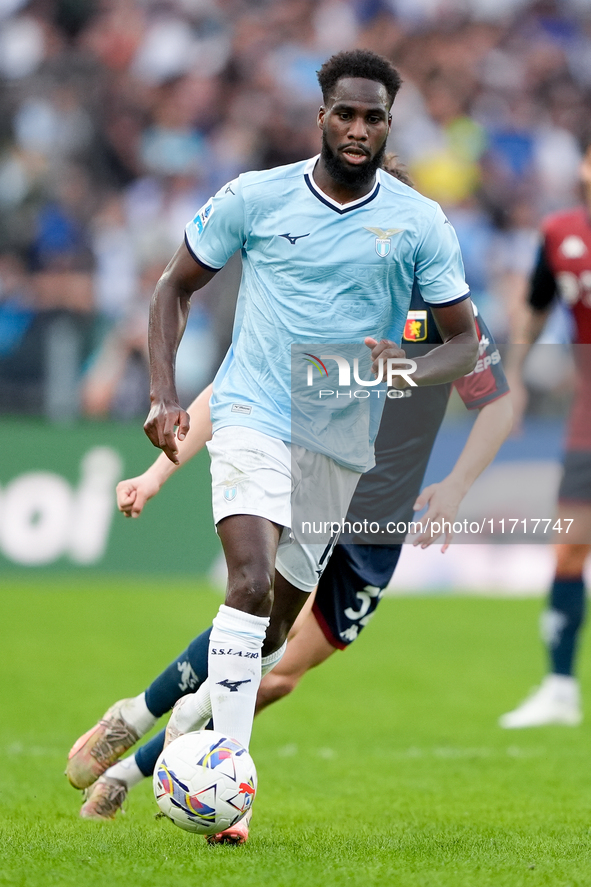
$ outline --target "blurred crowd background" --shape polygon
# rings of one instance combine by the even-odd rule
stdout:
[[[146,342],[148,302],[161,271],[182,239],[184,225],[215,190],[244,170],[265,168],[313,156],[320,149],[315,117],[321,100],[315,73],[327,56],[344,48],[365,47],[386,55],[398,66],[405,82],[393,109],[394,122],[389,145],[407,166],[420,191],[441,202],[460,236],[470,289],[499,340],[507,341],[518,319],[537,245],[537,229],[541,216],[579,201],[578,166],[591,119],[591,2],[585,0],[151,0],[0,0],[0,413],[42,415],[62,421],[80,416],[130,418],[146,414],[148,390]],[[186,404],[212,377],[228,341],[236,270],[231,267],[210,284],[203,302],[195,299],[177,367],[180,397]]]

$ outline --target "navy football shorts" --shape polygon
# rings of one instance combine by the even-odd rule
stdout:
[[[559,501],[570,502],[591,503],[591,451],[570,451],[565,454],[563,465],[563,474],[559,489]]]
[[[327,640],[336,648],[343,649],[354,641],[373,615],[385,588],[391,579],[401,553],[402,544],[386,546],[376,545],[337,544],[318,585],[313,610],[316,619]]]

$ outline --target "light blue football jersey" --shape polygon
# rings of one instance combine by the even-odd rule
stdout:
[[[245,425],[291,443],[292,345],[301,344],[317,354],[329,354],[334,343],[362,344],[365,337],[387,338],[400,344],[415,278],[425,301],[435,305],[451,304],[469,296],[456,234],[438,205],[383,171],[378,171],[374,188],[364,197],[343,206],[318,189],[312,174],[317,158],[269,170],[245,173],[219,190],[186,226],[186,245],[197,262],[209,269],[219,270],[237,249],[241,249],[243,269],[235,319],[232,345],[214,380],[211,413],[214,431],[228,425]],[[373,397],[370,403],[335,398],[329,408],[334,414],[334,422],[323,420],[324,433],[296,441],[356,471],[366,471],[373,463],[373,444],[384,399]],[[358,428],[357,441],[347,452],[331,438],[330,427]]]

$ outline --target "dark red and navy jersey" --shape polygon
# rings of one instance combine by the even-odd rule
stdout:
[[[575,333],[574,340],[577,344],[591,344],[591,218],[587,209],[580,207],[574,210],[558,213],[548,217],[542,224],[542,241],[530,286],[529,302],[534,309],[543,310],[550,306],[556,297],[560,297],[562,301],[571,311]]]
[[[361,477],[350,506],[347,519],[350,523],[368,521],[384,525],[389,522],[408,521],[413,518],[413,506],[421,487],[433,445],[444,416],[452,387],[456,388],[468,409],[478,409],[507,394],[509,389],[497,347],[487,327],[475,308],[475,319],[479,340],[479,354],[475,368],[470,374],[453,383],[405,389],[403,397],[386,401],[375,448],[376,466]],[[442,340],[429,307],[415,286],[401,344],[408,357],[421,356],[441,344]],[[389,535],[382,540],[373,535],[363,539],[371,544],[381,541],[391,544],[399,540]],[[351,537],[340,537],[349,542]]]
[[[535,310],[546,310],[557,297],[569,308],[572,317],[574,330],[573,341],[576,346],[574,354],[577,373],[575,396],[569,424],[567,446],[568,450],[591,450],[591,351],[591,271],[591,216],[586,208],[580,207],[576,209],[552,215],[543,222],[542,229],[543,239],[530,285],[529,302]]]

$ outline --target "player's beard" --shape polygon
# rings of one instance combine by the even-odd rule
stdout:
[[[337,152],[333,151],[328,144],[324,130],[322,136],[322,142],[321,157],[328,172],[337,184],[347,187],[358,187],[372,183],[377,169],[382,167],[386,151],[386,141],[378,152],[367,163],[353,167],[347,167]]]

